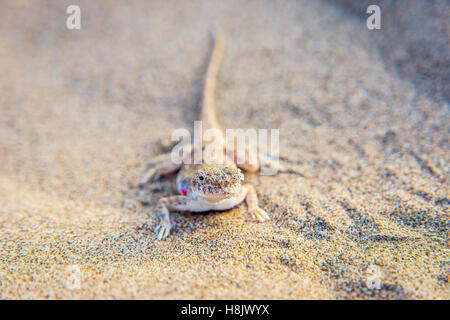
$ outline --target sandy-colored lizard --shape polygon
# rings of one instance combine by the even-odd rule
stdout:
[[[271,220],[266,212],[258,206],[257,194],[252,184],[243,184],[244,176],[240,169],[252,172],[258,171],[260,166],[258,160],[250,162],[248,158],[238,162],[236,156],[226,152],[226,148],[223,136],[219,141],[215,140],[215,148],[219,143],[219,149],[223,150],[224,154],[223,160],[208,164],[204,162],[197,164],[174,163],[170,153],[158,157],[156,162],[141,178],[140,184],[142,188],[150,179],[179,170],[176,180],[178,192],[182,195],[160,198],[155,210],[160,222],[155,230],[158,240],[166,238],[171,230],[170,209],[182,211],[199,212],[227,210],[245,201],[248,207],[248,213],[255,219],[262,221]],[[214,44],[203,86],[201,102],[201,121],[204,129],[220,129],[216,116],[214,104],[214,94],[219,67],[223,56],[225,43],[224,35],[219,31],[214,38]],[[187,149],[191,152],[200,151],[193,145],[189,145]],[[208,143],[202,136],[204,146]]]

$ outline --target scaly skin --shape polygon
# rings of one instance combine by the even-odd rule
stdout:
[[[199,212],[228,210],[246,200],[249,215],[257,220],[262,221],[271,220],[266,212],[258,207],[258,200],[255,188],[249,184],[241,184],[245,177],[238,166],[244,170],[254,172],[259,170],[259,163],[251,163],[244,161],[237,162],[233,152],[225,154],[225,140],[222,135],[220,141],[214,141],[219,150],[223,150],[223,157],[226,161],[208,161],[209,165],[205,163],[195,165],[177,164],[172,162],[170,154],[159,156],[151,168],[141,178],[140,184],[142,188],[149,179],[158,178],[162,175],[178,171],[177,180],[177,190],[181,195],[162,198],[158,201],[155,212],[159,219],[159,223],[155,230],[158,240],[164,239],[169,235],[171,227],[170,214],[169,209],[182,211]],[[220,129],[216,118],[214,104],[214,93],[216,78],[224,50],[224,35],[219,32],[215,36],[214,46],[204,83],[201,106],[201,118],[204,130],[209,129]],[[189,155],[198,150],[192,145],[187,145],[185,151]],[[206,140],[203,145],[207,145]]]

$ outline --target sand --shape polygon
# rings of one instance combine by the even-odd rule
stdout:
[[[331,1],[136,1],[119,4],[112,1],[78,1],[82,11],[82,29],[69,31],[65,26],[67,1],[39,1],[2,1],[0,17],[0,299],[10,299],[448,299],[450,274],[448,177],[449,167],[448,49],[434,52],[437,64],[427,64],[427,55],[408,54],[409,32],[401,41],[390,33],[406,29],[398,19],[385,18],[382,30],[367,31],[363,15]],[[257,187],[260,203],[273,219],[267,223],[255,223],[247,216],[245,204],[226,212],[202,214],[173,213],[174,229],[167,241],[155,241],[153,207],[159,198],[172,193],[173,176],[150,184],[142,192],[136,187],[151,158],[169,149],[171,132],[178,128],[193,128],[209,44],[210,31],[218,25],[228,34],[228,46],[218,80],[217,107],[221,122],[225,128],[275,128],[280,130],[280,154],[292,172],[272,176],[248,175],[246,179]],[[427,39],[441,44],[448,23],[431,14],[426,22],[445,30],[443,35],[429,31]],[[378,288],[368,285],[368,267],[379,269]],[[399,56],[388,54],[390,47],[399,49]],[[448,2],[438,2],[446,13]]]

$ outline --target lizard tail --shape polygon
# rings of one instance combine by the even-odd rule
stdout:
[[[200,114],[204,129],[205,128],[220,128],[217,120],[214,101],[215,102],[214,96],[217,76],[221,62],[223,57],[225,46],[225,34],[221,31],[217,31],[214,36],[214,43],[212,53],[211,53],[208,67],[205,79],[204,80],[202,96],[201,101],[201,109]]]

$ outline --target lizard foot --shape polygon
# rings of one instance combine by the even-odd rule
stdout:
[[[258,220],[258,221],[262,222],[270,220],[270,218],[266,212],[262,209],[258,207],[257,208],[251,211],[249,211],[250,216],[254,219]]]
[[[162,240],[166,238],[169,235],[171,227],[170,221],[169,223],[165,222],[161,222],[155,229],[154,232],[156,233],[157,237],[158,240]]]

